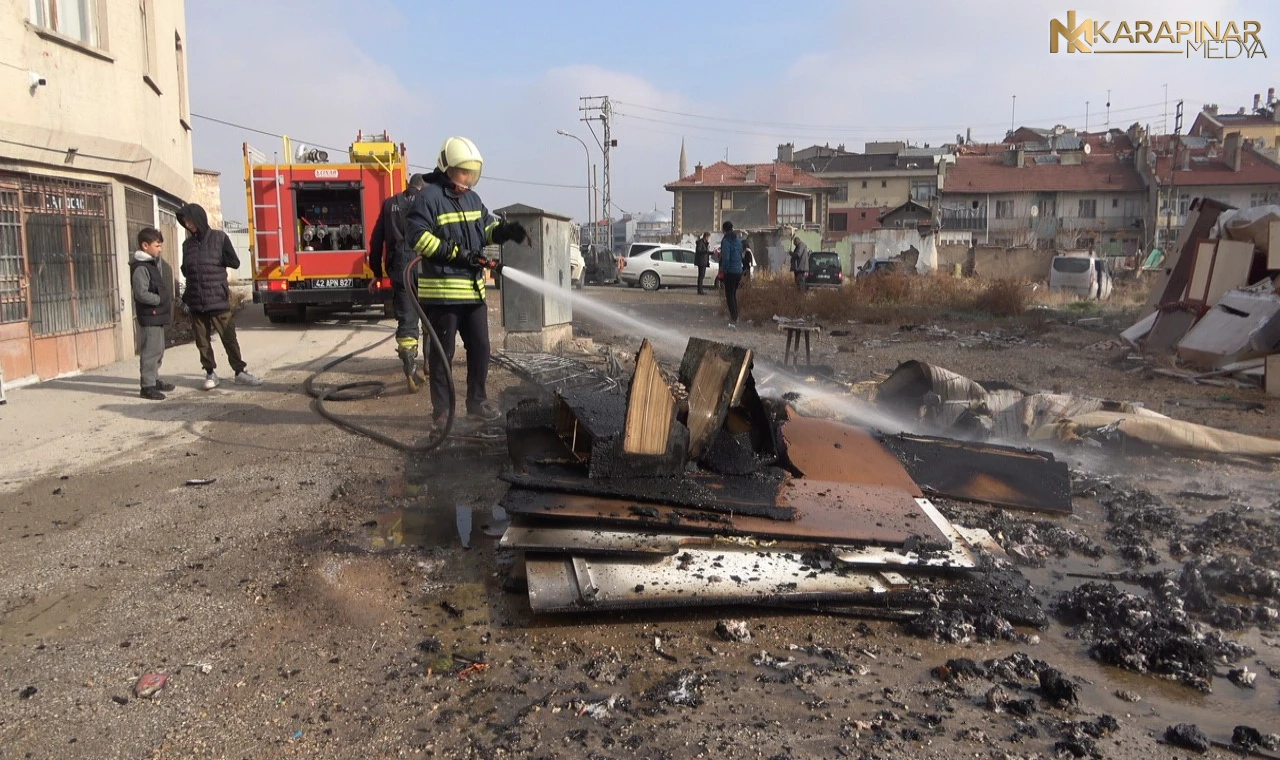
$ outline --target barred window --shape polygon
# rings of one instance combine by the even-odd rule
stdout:
[[[49,335],[112,325],[118,320],[117,287],[112,235],[110,188],[106,185],[29,177],[22,181],[22,201],[30,276],[32,333],[36,335]]]
[[[0,323],[23,322],[28,318],[26,286],[26,269],[22,244],[21,210],[19,200],[19,190],[16,185],[0,186]]]

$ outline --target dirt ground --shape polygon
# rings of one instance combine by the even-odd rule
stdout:
[[[505,590],[508,558],[495,551],[504,446],[475,437],[426,456],[406,456],[335,429],[315,415],[295,384],[204,427],[197,442],[164,448],[142,461],[41,480],[3,495],[0,535],[0,758],[379,757],[512,758],[910,758],[1189,757],[1196,753],[1163,743],[1166,727],[1189,722],[1225,746],[1237,725],[1280,731],[1280,636],[1265,614],[1236,630],[1195,622],[1253,650],[1233,662],[1211,661],[1210,691],[1091,660],[1089,632],[1052,614],[1050,626],[1007,639],[941,642],[912,635],[900,622],[743,608],[536,617],[522,594]],[[956,521],[990,529],[1006,548],[1055,545],[1048,534],[1071,536],[1065,547],[1021,566],[1048,612],[1067,593],[1088,582],[1112,586],[1139,599],[1158,599],[1150,576],[1178,572],[1188,558],[1280,547],[1280,495],[1273,467],[1132,454],[1073,454],[1076,514],[1061,518],[941,502]],[[1273,403],[1256,391],[1197,386],[1107,363],[1121,351],[1105,345],[1125,323],[1083,328],[1044,319],[1001,322],[954,321],[904,330],[901,325],[827,325],[850,334],[819,339],[814,360],[849,380],[866,379],[916,357],[982,380],[1136,401],[1172,416],[1245,432],[1280,437]],[[750,346],[764,357],[782,358],[783,338],[772,324],[727,329],[715,296],[588,287],[584,294],[673,329]],[[379,399],[343,403],[338,410],[408,441],[422,437],[428,402],[395,386]],[[1222,601],[1268,609],[1280,606],[1273,554],[1270,568]],[[578,309],[577,333],[626,352],[639,346],[636,331],[612,327]],[[396,378],[395,359],[375,352],[350,361],[334,379]],[[1054,701],[1033,674],[1045,665],[1064,673],[1076,700]],[[721,619],[746,620],[751,642],[726,642],[714,632]],[[511,375],[494,367],[489,391],[509,402],[522,394]],[[168,682],[152,699],[135,697],[134,681],[148,672],[166,674]],[[1210,545],[1197,527],[1217,514],[1238,519]],[[474,516],[469,550],[462,548],[456,527],[459,510]],[[1236,686],[1226,674],[1243,666],[1257,676],[1250,688]],[[1227,400],[1261,401],[1263,412],[1223,408]],[[1212,747],[1205,757],[1228,757],[1232,751]]]

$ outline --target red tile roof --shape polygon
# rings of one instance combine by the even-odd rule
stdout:
[[[1036,164],[1029,153],[1022,168],[1004,165],[1004,156],[1007,146],[971,146],[976,149],[989,147],[992,151],[958,155],[956,163],[947,170],[942,194],[1033,192],[1138,192],[1146,189],[1142,179],[1131,163],[1118,161],[1115,154],[1094,152],[1084,157],[1082,165]]]
[[[1280,185],[1280,166],[1249,148],[1242,149],[1240,172],[1233,171],[1226,160],[1226,152],[1222,147],[1218,147],[1211,158],[1208,150],[1192,150],[1189,170],[1178,168],[1175,173],[1174,184],[1187,186],[1204,185],[1250,185],[1265,184]],[[1162,155],[1157,159],[1156,178],[1159,184],[1166,183],[1170,177],[1171,155]]]
[[[780,189],[834,187],[830,183],[786,163],[777,161],[764,164],[731,164],[720,161],[701,169],[700,182],[698,170],[688,176],[665,185],[666,189],[697,187],[776,187]],[[755,169],[755,182],[747,182],[747,174],[750,169]]]

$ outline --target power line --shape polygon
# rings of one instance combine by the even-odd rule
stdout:
[[[252,133],[283,139],[284,135],[271,132],[227,121],[198,113],[191,113],[193,117]],[[583,189],[587,186],[511,179],[485,174],[484,177],[493,181],[504,182],[516,184],[571,189]],[[298,141],[330,152],[339,153],[345,152],[345,150],[309,141]],[[410,168],[431,172],[436,168],[421,165],[409,164]]]
[[[619,111],[614,111],[615,115],[628,119],[679,127],[683,129],[724,134],[732,134],[753,137],[769,137],[785,139],[796,137],[794,133],[773,132],[758,130],[746,130],[715,126],[672,121],[647,117]],[[941,133],[949,130],[953,131],[959,127],[953,125],[936,127],[913,127],[911,131],[925,131]],[[872,133],[881,134],[894,131],[908,131],[902,128],[868,129],[855,130],[859,133]],[[1147,113],[1129,117],[1139,121],[1153,114]],[[827,131],[826,136],[833,134]]]
[[[738,119],[677,111],[617,101],[616,105],[706,121],[726,122],[738,125],[772,127],[805,131],[850,132],[928,131],[932,130],[953,129],[954,125],[941,125],[935,126],[919,125],[879,126],[821,125]],[[1084,114],[1074,114],[1067,116],[1041,117],[1030,119],[1023,119],[1024,123],[1045,122],[1059,122],[1082,118]],[[1124,109],[1112,109],[1117,113],[1141,110],[1163,105],[1162,102],[1129,107]],[[685,126],[686,124],[615,112],[634,118]],[[1003,121],[966,125],[970,127],[990,127],[1003,126]]]

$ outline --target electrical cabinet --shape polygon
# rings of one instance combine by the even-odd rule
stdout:
[[[572,320],[570,254],[577,241],[577,231],[570,218],[521,206],[521,212],[508,211],[503,216],[508,222],[521,222],[530,235],[527,245],[509,242],[502,246],[501,259],[505,269],[514,268],[538,278],[549,286],[541,290],[519,283],[504,275],[501,286],[504,329],[509,332],[534,332],[550,326],[569,324]]]

